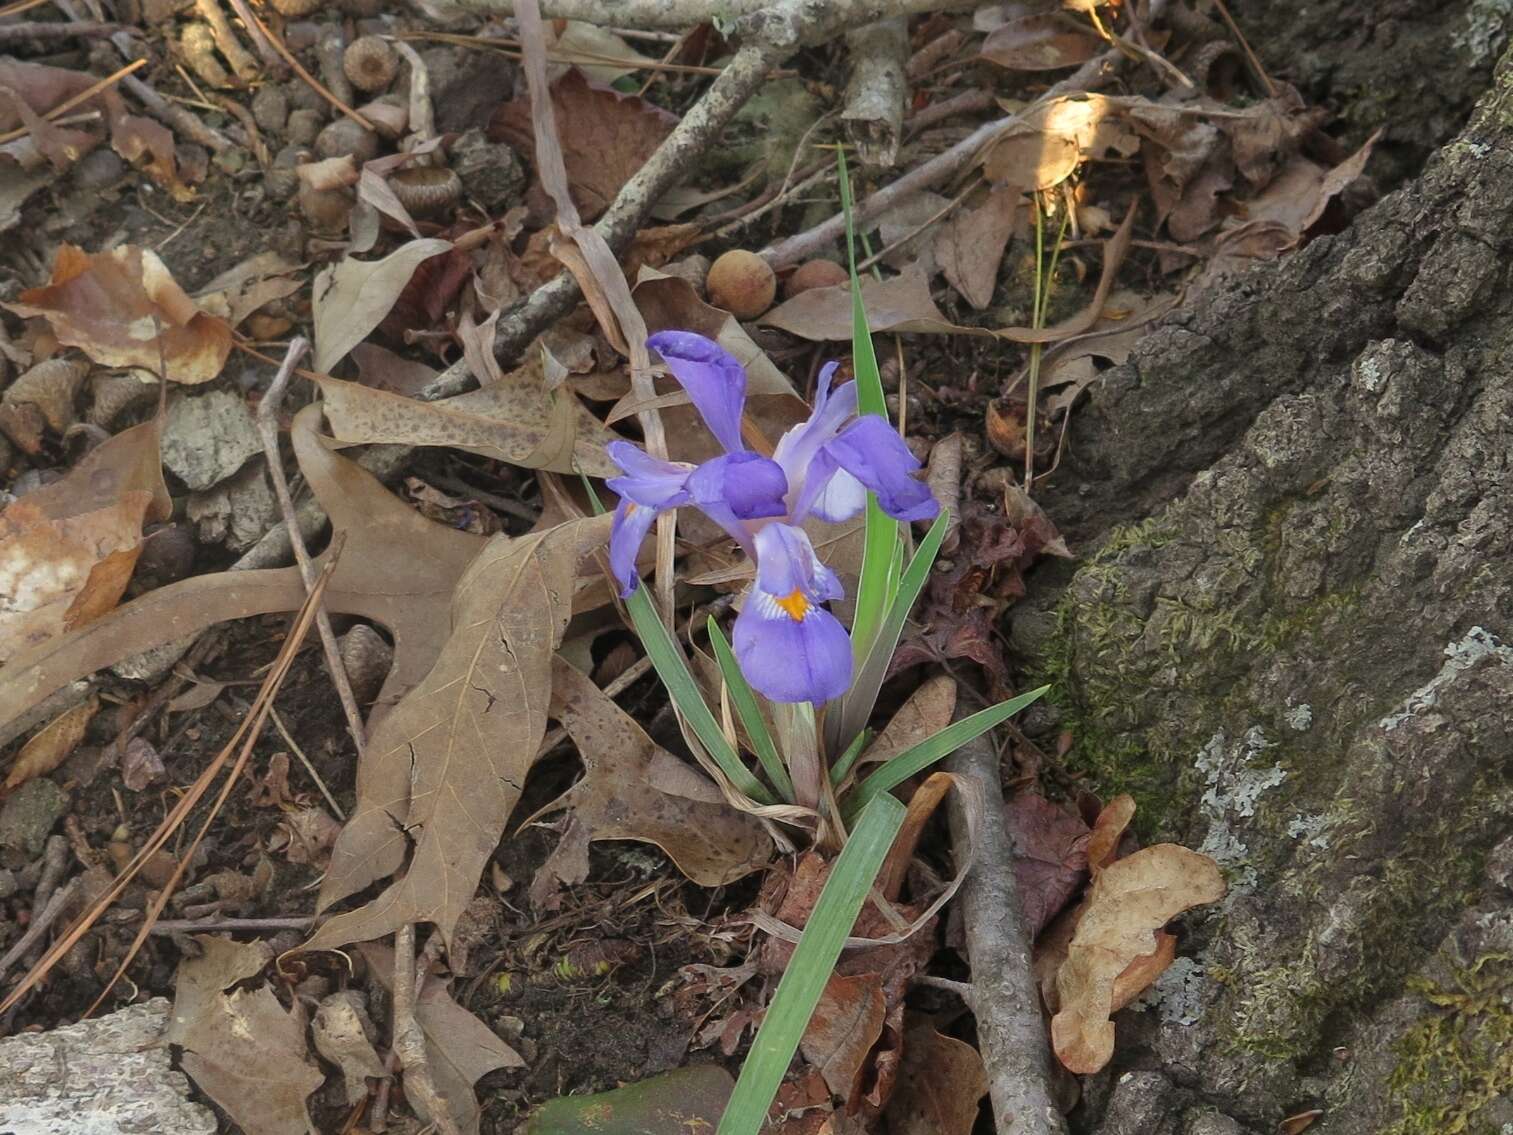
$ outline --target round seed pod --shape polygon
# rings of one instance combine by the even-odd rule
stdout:
[[[711,265],[706,283],[710,301],[741,319],[752,319],[762,314],[771,306],[776,294],[776,279],[774,271],[761,256],[746,250],[732,250],[723,254]]]
[[[846,283],[850,277],[847,270],[839,264],[828,260],[818,259],[805,262],[787,278],[784,289],[785,295],[791,297],[811,289]]]
[[[315,141],[315,151],[320,158],[331,158],[349,155],[359,164],[377,157],[381,148],[378,136],[350,119],[343,117],[335,120],[322,129]]]
[[[449,168],[432,166],[413,166],[399,171],[389,177],[389,185],[399,200],[411,214],[430,215],[441,212],[456,202],[461,195],[461,182],[457,174]]]
[[[374,93],[387,89],[396,76],[398,68],[398,57],[392,48],[382,39],[376,36],[361,36],[348,45],[343,56],[343,71],[354,87],[365,92]]]
[[[323,6],[324,0],[270,0],[271,6],[282,15],[286,17],[296,18],[309,15]]]

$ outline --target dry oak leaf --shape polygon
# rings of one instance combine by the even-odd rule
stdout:
[[[1041,71],[1077,66],[1089,60],[1104,47],[1099,40],[1085,33],[1074,23],[1056,13],[1036,13],[1009,20],[993,30],[984,41],[979,52],[982,57],[1007,69],[1021,71]]]
[[[140,551],[143,521],[166,519],[171,509],[159,462],[159,426],[153,421],[124,431],[91,451],[64,478],[15,500],[0,516],[0,661],[7,661],[25,650],[94,620],[117,604],[130,578]]]
[[[481,1113],[473,1086],[483,1075],[501,1068],[523,1068],[526,1062],[485,1024],[452,998],[443,979],[431,978],[418,994],[414,1015],[425,1036],[427,1056],[435,1086],[464,1135],[477,1135]],[[392,949],[365,942],[357,948],[382,986],[391,994],[394,969]],[[440,1117],[428,1116],[435,1122]]]
[[[1112,1020],[1116,981],[1133,961],[1162,949],[1157,934],[1167,922],[1189,908],[1218,901],[1227,891],[1221,871],[1211,858],[1174,844],[1162,844],[1140,850],[1097,871],[1083,911],[1056,979],[1061,1007],[1052,1020],[1052,1045],[1063,1065],[1076,1074],[1089,1074],[1102,1069],[1113,1055],[1115,1029]]]
[[[881,979],[878,974],[867,973],[848,976],[834,975],[828,980],[800,1042],[800,1050],[809,1064],[821,1073],[831,1094],[849,1102],[857,1092],[872,1049],[881,1037],[888,1010]]]
[[[204,953],[180,963],[173,1014],[166,1040],[183,1047],[182,1069],[249,1135],[305,1135],[313,1129],[304,1099],[324,1082],[325,1076],[309,1059],[302,1017],[286,1010],[265,984],[251,989],[233,987],[262,971],[271,954],[259,944],[242,944],[220,937],[196,936]]]
[[[167,379],[186,384],[199,384],[214,378],[221,372],[231,347],[231,330],[225,322],[201,310],[179,287],[157,254],[131,244],[93,255],[66,243],[59,249],[48,285],[23,291],[15,303],[4,305],[20,316],[45,318],[60,343],[77,347],[96,362],[106,366],[143,368],[155,373],[164,365]]]
[[[1013,188],[997,187],[990,190],[982,202],[973,208],[956,213],[939,231],[934,244],[935,258],[946,278],[975,310],[982,310],[990,304],[1004,253],[1017,226],[1022,228],[1026,211],[1020,208],[1022,194]]]
[[[637,96],[623,94],[609,87],[590,81],[582,72],[572,68],[551,85],[551,96],[571,195],[584,221],[591,220],[611,204],[627,181],[637,173],[677,123],[677,117]],[[523,153],[535,153],[536,143],[528,99],[518,99],[500,106],[489,125],[490,140],[508,142]]]
[[[970,1135],[978,1116],[979,1104],[989,1087],[983,1060],[977,1050],[965,1042],[939,1034],[926,1020],[908,1027],[896,1087],[887,1109],[889,1135]]]
[[[328,372],[387,317],[422,263],[453,250],[450,241],[431,238],[411,241],[377,261],[360,261],[349,256],[318,273],[313,288],[314,370]]]
[[[553,660],[551,717],[559,721],[578,749],[586,770],[584,778],[556,802],[572,811],[567,831],[532,886],[532,898],[539,906],[555,892],[557,882],[578,883],[588,876],[588,844],[593,840],[626,839],[652,843],[664,850],[683,874],[702,886],[722,886],[762,867],[770,860],[774,846],[759,821],[727,804],[712,781],[653,742],[643,729],[589,678],[559,655]]]
[[[65,761],[82,740],[89,724],[99,707],[100,702],[97,694],[61,713],[29,739],[17,755],[0,789],[0,793],[8,792],[35,777],[50,773]]]
[[[427,676],[374,729],[357,776],[357,808],[336,843],[318,905],[323,910],[399,869],[407,847],[413,847],[405,873],[370,903],[332,918],[315,933],[310,948],[327,948],[380,937],[407,923],[434,922],[448,941],[496,847],[545,733],[552,681],[551,662],[571,616],[579,560],[607,539],[609,515],[573,520],[525,537],[494,536],[459,580],[451,605],[450,635]]]

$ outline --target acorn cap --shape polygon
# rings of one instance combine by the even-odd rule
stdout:
[[[434,166],[412,166],[396,172],[389,177],[389,184],[396,197],[412,214],[432,214],[440,212],[455,203],[461,195],[461,183],[457,174],[449,168]]]
[[[762,314],[771,306],[776,294],[776,275],[767,261],[755,253],[739,249],[725,252],[711,264],[706,282],[710,302],[742,319],[752,319]]]
[[[398,57],[388,43],[376,36],[366,35],[358,38],[346,47],[342,61],[343,71],[354,87],[368,93],[375,93],[386,89],[395,78],[398,68]]]

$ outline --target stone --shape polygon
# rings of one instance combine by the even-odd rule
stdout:
[[[263,450],[252,414],[242,396],[230,390],[217,388],[201,393],[185,393],[169,402],[162,442],[163,463],[191,490],[205,490],[229,477],[253,456]]]
[[[37,777],[21,785],[0,807],[0,847],[14,852],[28,861],[42,853],[48,836],[56,824],[69,811],[70,795],[47,777]]]
[[[0,1130],[9,1135],[213,1135],[219,1127],[214,1111],[190,1100],[188,1078],[171,1067],[171,1051],[164,1034],[170,1017],[170,1002],[162,997],[43,1033],[23,1033],[0,1040]]]
[[[251,462],[224,481],[205,491],[191,494],[186,507],[186,517],[196,525],[196,533],[200,543],[224,545],[228,550],[239,554],[258,542],[279,518],[278,504],[267,474],[265,461],[260,458]]]
[[[510,145],[488,141],[480,130],[474,129],[462,134],[451,147],[450,164],[461,180],[466,196],[474,200],[492,215],[502,212],[519,198],[525,186],[525,173],[519,158]]]

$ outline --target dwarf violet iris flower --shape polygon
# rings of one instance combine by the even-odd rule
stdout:
[[[733,646],[744,675],[753,688],[774,701],[823,703],[844,693],[852,679],[852,648],[845,627],[821,604],[844,596],[839,579],[817,556],[801,524],[810,516],[833,523],[850,519],[864,508],[868,489],[888,516],[905,521],[932,519],[940,509],[926,485],[914,476],[921,465],[883,416],[858,414],[855,382],[830,389],[837,363],[826,363],[819,375],[817,395],[810,419],[784,433],[770,459],[744,447],[740,426],[746,392],[746,374],[740,363],[714,341],[690,331],[661,331],[648,338],[726,452],[698,465],[657,460],[627,441],[611,442],[607,452],[624,474],[607,482],[620,497],[610,537],[610,562],[625,597],[639,585],[635,562],[642,543],[660,511],[694,505],[736,540],[755,564],[755,578],[734,625]]]

